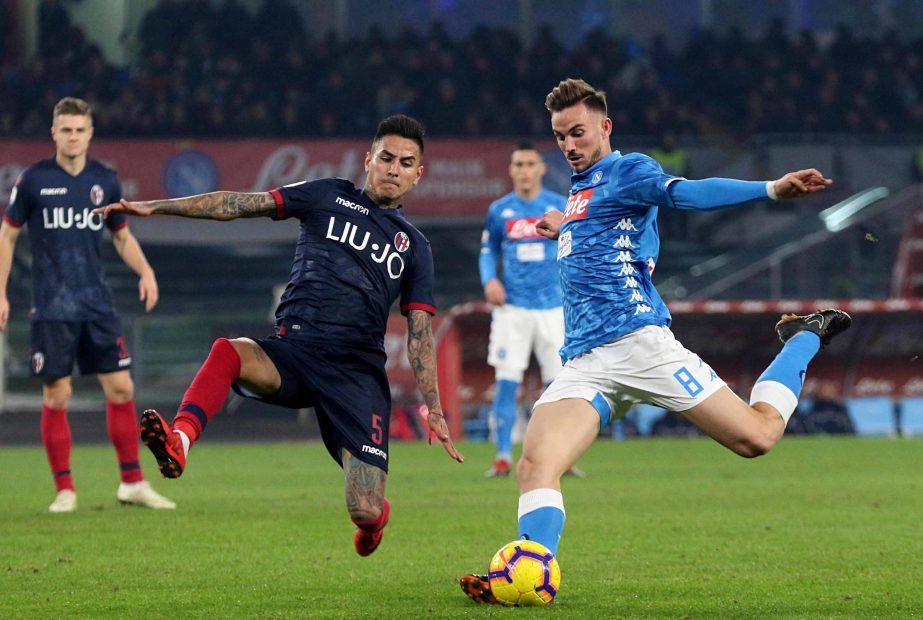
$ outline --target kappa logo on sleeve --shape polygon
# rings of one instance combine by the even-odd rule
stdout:
[[[585,189],[569,196],[567,201],[562,224],[569,221],[583,219],[587,218],[588,206],[595,189]]]

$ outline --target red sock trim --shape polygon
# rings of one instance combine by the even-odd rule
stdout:
[[[388,523],[390,512],[390,504],[388,500],[384,499],[381,513],[377,519],[370,521],[360,521],[352,518],[353,523],[361,530],[369,532],[375,532],[384,528]]]
[[[197,440],[208,422],[223,406],[231,386],[240,377],[241,363],[240,356],[227,338],[219,338],[213,345],[209,355],[186,392],[173,423],[174,430],[183,430],[193,443]]]
[[[126,483],[135,483],[143,480],[139,459],[138,423],[136,411],[133,399],[119,404],[106,399],[107,432],[115,449],[119,465],[121,482]]]
[[[70,458],[72,439],[66,409],[52,409],[43,403],[40,426],[41,436],[57,492],[67,489],[73,490],[74,488],[70,467]]]

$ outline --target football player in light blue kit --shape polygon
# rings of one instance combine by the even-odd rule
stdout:
[[[495,395],[493,405],[497,451],[494,465],[485,473],[489,477],[502,477],[510,475],[512,459],[512,433],[517,411],[517,392],[533,351],[540,365],[543,383],[547,385],[562,369],[559,352],[564,340],[564,322],[559,279],[547,275],[557,273],[556,254],[557,244],[536,232],[536,223],[550,210],[562,210],[567,198],[541,187],[546,167],[538,150],[530,142],[520,142],[512,151],[509,171],[514,190],[490,204],[482,237],[479,268],[486,301],[493,306],[488,358],[488,363],[495,368]]]
[[[555,139],[575,173],[565,212],[549,212],[536,226],[545,236],[558,239],[558,262],[564,303],[566,334],[562,355],[566,362],[563,370],[536,403],[526,433],[517,473],[520,492],[518,515],[520,537],[537,541],[556,553],[566,517],[559,477],[590,447],[602,426],[621,416],[636,402],[651,403],[681,414],[707,434],[737,454],[750,459],[767,453],[779,440],[796,406],[807,366],[823,345],[851,324],[848,314],[831,308],[805,316],[784,315],[775,328],[785,346],[753,386],[749,405],[732,392],[708,365],[677,341],[669,328],[672,318],[650,279],[659,254],[657,207],[702,210],[740,205],[759,200],[795,199],[823,189],[832,183],[814,168],[790,173],[774,181],[754,182],[715,178],[695,181],[665,174],[654,160],[643,154],[623,155],[610,147],[611,121],[607,116],[605,95],[582,80],[566,79],[545,98]],[[495,602],[486,576],[470,574],[460,578],[465,594],[479,603]]]

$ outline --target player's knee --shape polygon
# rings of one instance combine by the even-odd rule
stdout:
[[[731,446],[732,450],[737,454],[745,458],[755,458],[767,454],[775,444],[777,440],[767,433],[762,433],[758,432],[741,438]]]
[[[215,340],[209,353],[209,357],[216,356],[224,357],[224,356],[236,354],[240,357],[242,349],[246,346],[242,343],[239,343],[238,340],[232,340],[222,337]]]
[[[70,383],[61,381],[45,385],[43,391],[43,403],[52,409],[60,410],[66,408],[72,394],[72,387]]]
[[[43,399],[45,405],[52,409],[57,410],[66,409],[70,398],[70,394],[69,390],[66,394],[58,393],[51,395],[46,395]]]
[[[517,464],[517,478],[520,488],[533,488],[549,486],[560,477],[564,470],[557,472],[551,463],[546,460],[541,461],[537,459],[529,452],[525,452]]]
[[[111,387],[107,392],[106,396],[108,400],[117,403],[124,403],[132,400],[134,396],[134,390],[133,383],[129,381],[122,385]]]

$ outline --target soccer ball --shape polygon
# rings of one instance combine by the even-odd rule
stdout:
[[[499,601],[508,606],[543,606],[552,602],[560,586],[560,568],[554,555],[544,546],[536,542],[528,540],[517,540],[504,545],[493,557],[489,566],[489,580],[491,591]]]

